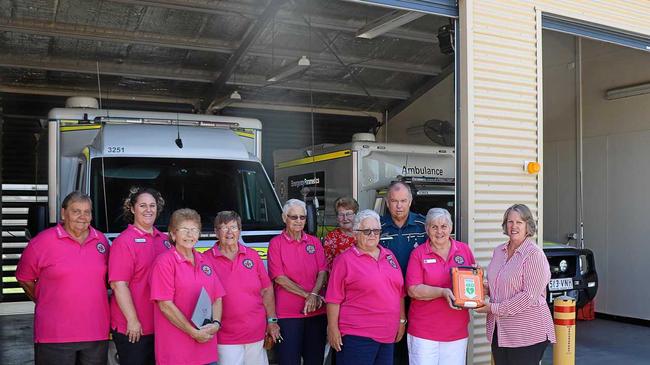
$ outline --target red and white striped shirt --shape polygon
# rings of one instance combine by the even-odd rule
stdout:
[[[550,279],[550,268],[544,253],[531,239],[526,239],[515,251],[511,258],[507,259],[507,242],[495,248],[491,261],[487,268],[490,296],[490,312],[487,316],[487,337],[490,344],[496,327],[498,332],[498,347],[525,347],[548,340],[555,344],[555,335],[552,317],[545,299],[546,289]]]

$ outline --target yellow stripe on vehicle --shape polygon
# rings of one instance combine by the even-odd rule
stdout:
[[[351,155],[351,149],[346,149],[348,150],[343,150],[309,157],[287,161],[280,163],[275,167],[282,168],[286,168],[318,162],[347,157]]]
[[[16,283],[17,281],[18,280],[14,277],[3,277],[2,280],[3,283]]]
[[[5,294],[23,294],[24,292],[25,291],[21,288],[3,288],[2,293]]]
[[[235,131],[236,134],[242,137],[254,139],[255,137],[256,136],[252,133],[243,132],[239,131]]]
[[[86,125],[68,126],[64,126],[60,127],[60,131],[62,132],[73,131],[87,130],[100,129],[102,125],[98,124],[95,124],[91,125]]]
[[[258,253],[261,259],[263,260],[267,260],[268,248],[266,247],[253,247]]]

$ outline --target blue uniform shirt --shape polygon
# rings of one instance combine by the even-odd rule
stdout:
[[[389,213],[381,217],[381,223],[382,233],[380,239],[380,244],[384,247],[390,249],[395,255],[402,270],[403,275],[405,275],[410,255],[413,249],[426,241],[427,237],[425,225],[425,216],[410,211],[408,218],[405,224],[400,228],[395,225]]]

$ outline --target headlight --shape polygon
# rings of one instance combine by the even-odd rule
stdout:
[[[566,272],[568,267],[568,264],[566,260],[561,260],[559,264],[560,273],[561,272]]]

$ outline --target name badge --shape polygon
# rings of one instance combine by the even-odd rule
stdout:
[[[133,240],[137,243],[146,243],[146,239],[144,238],[136,238]]]
[[[434,258],[429,258],[431,259],[425,259],[424,262],[426,264],[436,263],[438,261]]]

